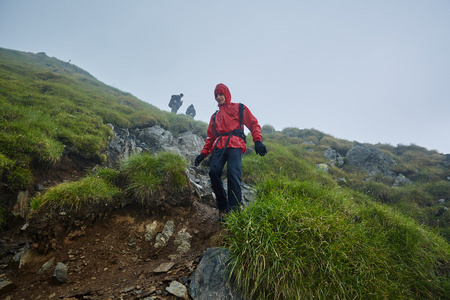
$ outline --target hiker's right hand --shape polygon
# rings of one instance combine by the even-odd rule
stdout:
[[[204,154],[202,154],[198,155],[195,159],[195,165],[196,167],[200,165],[200,163],[204,160],[205,156]]]

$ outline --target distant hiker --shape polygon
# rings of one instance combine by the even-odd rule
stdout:
[[[195,158],[195,166],[197,166],[211,153],[210,168],[209,175],[211,180],[212,188],[216,196],[216,200],[219,211],[219,220],[223,220],[223,215],[235,209],[239,209],[241,202],[241,180],[242,158],[243,153],[246,149],[244,129],[244,125],[250,130],[255,144],[255,152],[263,157],[267,152],[266,146],[261,141],[261,128],[257,120],[246,106],[240,103],[232,103],[230,91],[226,85],[221,83],[216,86],[214,92],[215,100],[217,101],[219,108],[211,117],[207,131],[207,138],[200,155]],[[227,164],[228,193],[226,195],[221,178],[222,170],[226,162]]]
[[[186,111],[186,115],[188,115],[192,117],[193,118],[195,117],[196,113],[196,111],[192,103],[187,109]]]
[[[183,102],[183,100],[181,99],[183,96],[182,92],[180,95],[172,95],[168,106],[171,108],[171,112],[173,113],[177,113],[178,109],[182,106]]]

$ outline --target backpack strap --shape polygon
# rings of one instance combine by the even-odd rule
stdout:
[[[227,132],[225,133],[219,134],[216,129],[216,121],[215,121],[218,110],[214,113],[212,118],[213,120],[213,124],[214,132],[217,137],[226,136],[228,136],[228,138],[225,145],[225,149],[227,147],[230,139],[232,135],[239,137],[246,143],[246,137],[244,133],[243,124],[243,112],[245,108],[243,104],[239,102],[239,129],[235,129],[231,132]],[[213,151],[216,149],[218,142],[214,145]]]
[[[244,105],[241,103],[239,103],[239,116],[240,128],[243,129],[242,126],[243,128],[243,115]]]

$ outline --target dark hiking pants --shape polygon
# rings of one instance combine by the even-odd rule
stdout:
[[[238,148],[228,148],[224,149],[216,149],[211,153],[210,168],[209,175],[211,180],[212,188],[216,196],[217,205],[220,212],[228,212],[234,209],[238,209],[241,202],[241,180],[242,158],[242,149]],[[228,188],[227,195],[224,189],[221,177],[225,163],[227,163],[227,184]],[[228,193],[228,199],[226,198]]]

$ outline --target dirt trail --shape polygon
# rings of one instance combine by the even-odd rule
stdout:
[[[77,230],[65,233],[64,226],[55,225],[52,236],[65,237],[59,241],[56,237],[52,242],[55,249],[43,256],[32,250],[25,264],[19,269],[8,267],[0,271],[8,279],[16,285],[15,289],[1,296],[1,299],[143,299],[176,299],[176,297],[167,293],[165,289],[174,279],[188,286],[188,280],[205,250],[209,247],[217,246],[220,242],[220,232],[222,228],[217,221],[217,210],[196,200],[192,206],[172,209],[168,214],[152,215],[138,208],[127,208],[119,209],[90,226],[82,226]],[[155,220],[164,225],[169,220],[173,220],[175,225],[174,234],[164,247],[155,248],[153,243],[145,240],[145,228]],[[183,228],[192,236],[190,251],[180,254],[174,242],[174,235]],[[68,266],[67,282],[63,284],[54,282],[52,276],[56,262],[62,262]],[[3,233],[3,238],[7,243],[24,242],[25,238],[19,226]],[[156,273],[153,271],[163,263],[174,262],[173,266],[168,272]],[[41,274],[37,274],[43,264],[54,258],[53,266]],[[34,249],[37,243],[29,248]]]

